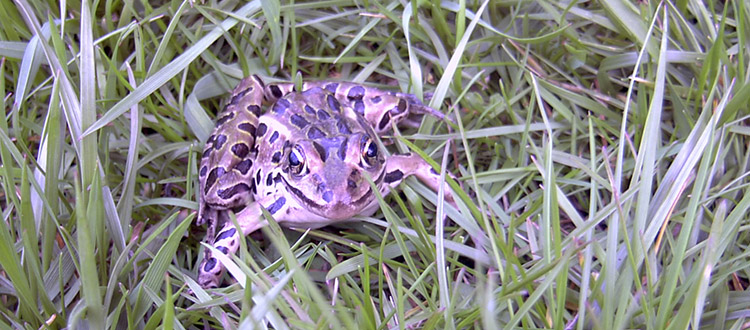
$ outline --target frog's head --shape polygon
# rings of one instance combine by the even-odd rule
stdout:
[[[337,135],[313,140],[307,139],[300,140],[289,146],[282,164],[284,184],[289,192],[301,205],[305,205],[308,210],[332,220],[341,220],[350,218],[362,212],[375,198],[375,194],[367,179],[368,175],[378,188],[382,183],[385,170],[385,157],[375,137],[365,130],[349,135]]]

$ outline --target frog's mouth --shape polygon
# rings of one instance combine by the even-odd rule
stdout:
[[[348,219],[359,214],[370,204],[374,196],[373,190],[371,186],[357,199],[349,202],[344,202],[339,200],[323,204],[313,200],[300,190],[289,184],[286,178],[280,174],[277,174],[286,189],[301,203],[309,207],[307,208],[319,216],[334,220],[343,220]],[[383,170],[374,182],[376,186],[381,183],[385,174]]]

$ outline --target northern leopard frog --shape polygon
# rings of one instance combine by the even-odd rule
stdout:
[[[292,227],[315,228],[346,220],[356,215],[370,215],[378,209],[378,202],[365,176],[369,176],[383,196],[407,176],[414,175],[433,189],[437,189],[441,182],[432,167],[417,155],[407,154],[386,156],[377,141],[379,136],[391,130],[391,125],[399,123],[410,114],[431,114],[442,118],[442,114],[424,105],[412,95],[385,91],[348,82],[309,82],[304,84],[301,92],[295,92],[292,84],[264,84],[256,75],[243,79],[232,93],[230,101],[219,115],[215,130],[206,143],[199,171],[201,197],[198,224],[209,223],[206,240],[223,254],[236,253],[241,238],[265,225],[260,208],[265,208],[279,223]],[[207,251],[199,270],[199,283],[206,288],[219,286],[224,266]],[[227,210],[235,211],[242,235],[228,218]],[[263,112],[264,99],[274,104],[269,111]],[[447,199],[452,200],[450,190],[445,188]]]

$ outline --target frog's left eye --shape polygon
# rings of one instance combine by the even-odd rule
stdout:
[[[290,172],[295,175],[299,175],[299,174],[303,173],[305,166],[305,160],[304,153],[299,146],[295,146],[295,147],[291,149],[288,159],[290,167]]]
[[[366,137],[362,143],[362,159],[365,165],[372,167],[376,165],[378,156],[378,148],[377,143],[368,137]]]

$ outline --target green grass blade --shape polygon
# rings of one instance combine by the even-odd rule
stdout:
[[[164,280],[164,275],[171,262],[174,255],[178,248],[182,237],[192,222],[194,216],[191,215],[186,218],[171,232],[154,257],[145,273],[141,286],[138,291],[136,307],[134,312],[137,319],[141,319],[146,312],[150,304],[146,295],[143,290],[149,290],[154,293],[160,288]],[[177,218],[175,213],[172,217],[165,219],[166,223],[171,223]]]
[[[100,129],[120,116],[134,105],[141,101],[183,70],[196,58],[202,54],[207,48],[227,30],[239,22],[233,18],[228,18],[223,21],[221,25],[210,31],[182,54],[141,83],[142,84],[113,106],[95,122],[82,133],[84,137]],[[236,11],[235,14],[242,17],[246,17],[256,12],[260,7],[259,1],[257,0],[248,3]]]
[[[97,225],[96,222],[102,217],[99,217],[101,208],[100,191],[100,182],[98,173],[95,170],[92,174],[92,187],[87,197],[76,180],[77,185],[76,190],[79,197],[76,205],[77,241],[80,268],[79,271],[83,297],[85,302],[86,316],[88,323],[91,327],[100,329],[104,328],[104,312],[102,308],[102,304],[95,252],[96,246],[96,240],[95,238]]]

